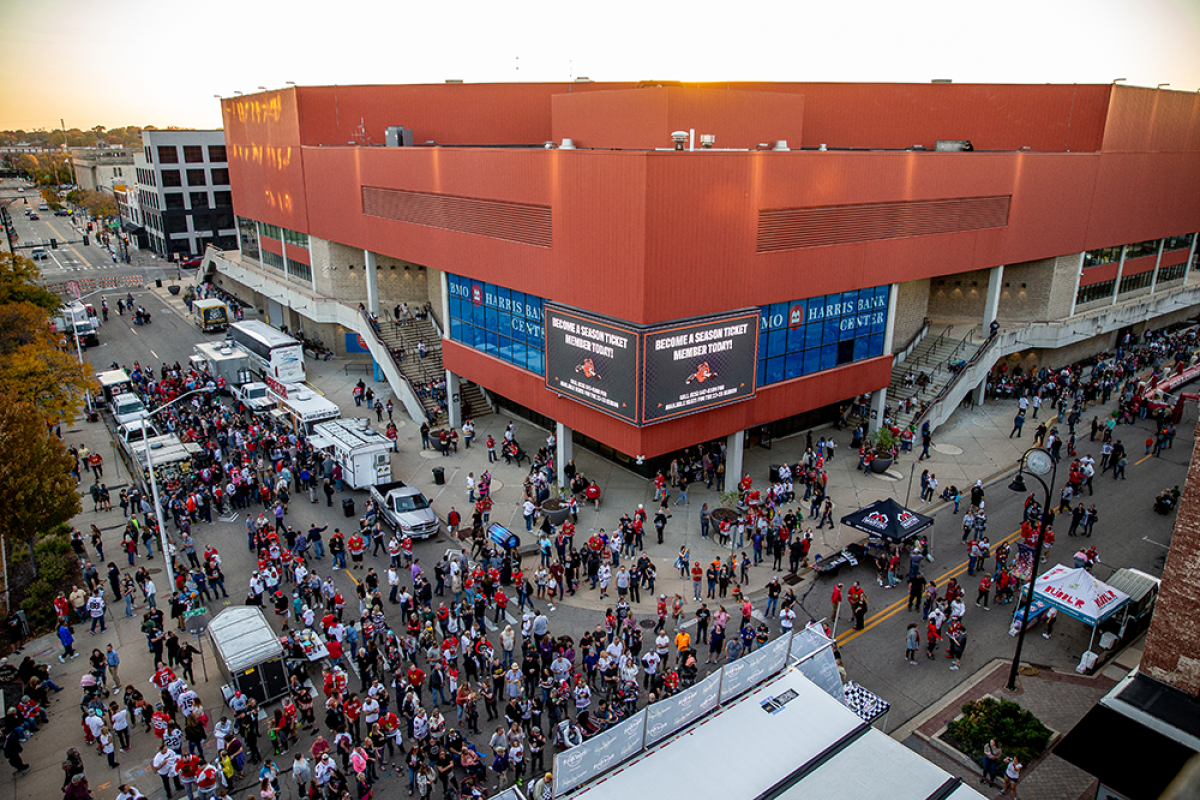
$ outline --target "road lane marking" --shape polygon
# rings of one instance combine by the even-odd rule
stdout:
[[[155,351],[151,349],[150,351],[151,353],[156,359],[159,358],[159,357]]]
[[[1142,540],[1158,546],[1169,550],[1169,545],[1158,542],[1151,539],[1147,537],[1143,536]]]

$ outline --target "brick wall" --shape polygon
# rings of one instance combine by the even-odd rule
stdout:
[[[902,283],[898,285],[892,351],[897,352],[905,348],[911,339],[921,327],[928,312],[930,289],[930,279],[925,279]]]
[[[366,280],[365,255],[361,249],[310,236],[314,280],[317,294],[355,304],[366,302]],[[384,313],[391,314],[394,306],[403,302],[422,306],[428,301],[427,270],[420,265],[397,258],[377,254],[376,259],[381,317]]]
[[[441,281],[442,271],[431,268],[426,268],[426,283],[429,301],[434,316],[444,332],[446,329],[446,322],[443,318],[442,307],[442,283]]]
[[[931,279],[928,306],[928,315],[932,320],[966,321],[982,323],[987,295],[989,269],[958,273],[950,276]]]
[[[1147,674],[1193,696],[1200,694],[1200,615],[1195,612],[1200,606],[1200,426],[1198,426],[1196,440],[1164,570],[1157,605],[1147,637],[1140,668]]]
[[[1076,274],[1078,270],[1079,258],[1078,253],[1065,256],[1009,265],[1005,267],[998,316],[1001,323],[1053,320],[1062,319],[1069,315],[1076,288]]]
[[[394,306],[406,301],[411,306],[422,306],[429,301],[429,292],[427,287],[429,271],[419,264],[378,254],[377,259],[378,280],[381,308],[381,314],[385,311],[390,314]]]
[[[1043,367],[1054,368],[1067,365],[1104,351],[1113,349],[1116,332],[1112,332],[1092,337],[1070,345],[1053,350],[1035,349],[1023,350],[1000,359],[1000,363],[1008,364],[1010,371],[1019,364],[1025,372]]]

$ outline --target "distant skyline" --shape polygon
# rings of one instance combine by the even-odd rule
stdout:
[[[287,4],[223,0],[196,3],[126,0],[84,4],[75,0],[0,0],[0,67],[7,79],[0,95],[0,129],[75,128],[138,126],[214,128],[222,126],[218,98],[286,85],[433,83],[459,78],[469,83],[566,81],[583,75],[597,81],[675,80],[710,81],[927,82],[945,77],[957,83],[1107,83],[1122,77],[1130,84],[1195,92],[1200,88],[1200,2],[1196,0],[1008,0],[919,6],[887,0],[818,3],[807,0],[738,5],[717,2],[572,4],[459,2],[453,5],[364,2],[342,7],[302,0]]]

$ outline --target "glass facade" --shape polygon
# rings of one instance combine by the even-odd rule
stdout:
[[[774,304],[760,308],[758,385],[763,386],[799,377],[864,359],[883,355],[889,304],[890,286],[876,287]]]
[[[543,316],[543,298],[448,273],[449,297],[450,339],[488,354],[540,375],[545,372]]]
[[[768,385],[865,359],[883,355],[890,287],[886,285],[760,307],[758,386]],[[448,274],[450,339],[541,375],[544,371],[543,298],[460,276]]]

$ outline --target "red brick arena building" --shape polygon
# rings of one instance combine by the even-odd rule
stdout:
[[[621,460],[656,456],[719,437],[731,437],[731,471],[738,469],[743,430],[780,434],[828,417],[854,397],[871,392],[875,415],[903,381],[901,357],[955,323],[977,329],[948,355],[962,362],[924,418],[942,422],[999,360],[1024,367],[1062,363],[1106,348],[1125,333],[1193,316],[1200,292],[1191,270],[1200,218],[1200,94],[1103,85],[676,84],[609,84],[581,81],[561,84],[433,85],[298,87],[223,100],[224,126],[241,252],[208,252],[216,281],[262,308],[271,322],[319,335],[338,352],[368,350],[410,412],[421,413],[410,387],[433,362],[409,357],[397,364],[357,310],[360,303],[389,322],[398,303],[431,309],[432,347],[456,395],[468,381],[486,391],[482,399],[547,422]],[[993,319],[1001,333],[984,344]]]

